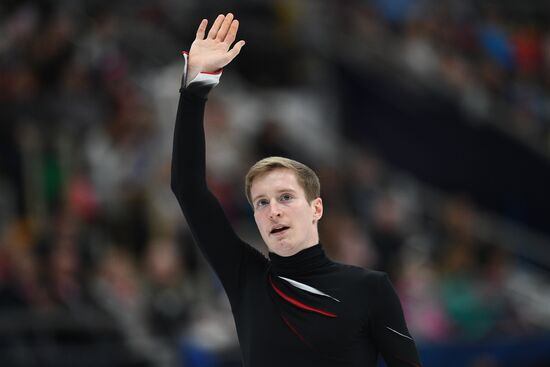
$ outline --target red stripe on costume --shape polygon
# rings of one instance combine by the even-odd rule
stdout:
[[[304,342],[305,342],[304,338],[303,337],[295,328],[284,316],[281,316],[283,320],[289,329],[296,335]]]
[[[223,69],[220,69],[214,72],[201,72],[202,74],[217,75],[222,73]]]
[[[337,315],[333,313],[325,311],[306,305],[295,299],[287,295],[277,288],[270,277],[269,280],[272,287],[278,295],[288,302],[300,308],[310,311],[318,313],[325,316],[332,317],[337,317]]]

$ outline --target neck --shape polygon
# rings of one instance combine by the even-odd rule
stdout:
[[[305,248],[290,256],[283,256],[270,252],[269,257],[271,261],[273,272],[278,275],[301,275],[310,274],[320,270],[324,269],[332,263],[326,256],[320,244],[316,244],[309,247]]]

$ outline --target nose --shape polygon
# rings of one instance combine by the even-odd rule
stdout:
[[[271,201],[270,206],[270,218],[273,219],[281,216],[281,209],[279,203],[275,201]]]

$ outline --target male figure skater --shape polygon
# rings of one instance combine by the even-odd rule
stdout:
[[[333,262],[326,257],[320,244],[317,225],[323,213],[318,176],[302,163],[279,157],[270,157],[257,162],[247,174],[245,185],[246,195],[252,206],[259,231],[269,250],[269,259],[241,240],[232,229],[220,205],[207,186],[205,176],[205,141],[203,125],[203,114],[208,92],[218,82],[222,68],[235,59],[244,44],[244,40],[234,44],[239,24],[232,14],[219,15],[206,35],[207,21],[202,19],[189,53],[184,55],[185,66],[174,136],[171,185],[191,229],[194,239],[219,277],[228,296],[236,324],[244,367],[373,367],[377,365],[377,358],[380,353],[389,367],[421,366],[415,344],[407,329],[399,301],[386,275],[382,273]]]

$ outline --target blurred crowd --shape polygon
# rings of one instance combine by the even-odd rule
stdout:
[[[370,41],[368,48],[374,44],[383,43],[383,52],[389,55],[389,62],[412,74],[426,86],[440,90],[460,102],[467,112],[476,119],[492,123],[546,156],[550,153],[550,30],[549,26],[550,8],[545,1],[533,1],[523,4],[512,1],[449,1],[413,0],[373,0],[361,2],[359,8],[354,7],[352,32]]]
[[[177,55],[192,36],[202,13],[215,14],[211,8],[174,1],[88,2],[40,1],[8,2],[0,8],[0,262],[0,362],[4,365],[81,365],[145,366],[202,365],[213,355],[227,362],[238,361],[236,339],[229,308],[219,283],[193,245],[186,223],[169,188],[171,139],[182,69]],[[548,268],[534,268],[513,253],[515,248],[483,232],[483,211],[465,197],[436,192],[390,166],[368,147],[352,146],[336,133],[337,122],[329,111],[338,101],[328,93],[307,87],[298,72],[310,61],[304,51],[280,70],[281,78],[258,69],[264,58],[262,51],[252,50],[227,71],[207,104],[206,127],[209,183],[240,236],[265,252],[243,193],[243,177],[250,164],[266,155],[284,155],[308,163],[320,173],[325,210],[320,229],[324,249],[335,260],[388,272],[400,296],[412,334],[420,344],[447,341],[480,341],[503,335],[531,335],[550,328]],[[387,27],[387,33],[402,40],[404,61],[417,75],[442,82],[476,106],[475,111],[493,116],[494,109],[513,118],[500,120],[529,135],[536,144],[548,144],[550,44],[547,30],[535,24],[510,23],[491,10],[483,16],[471,16],[472,9],[457,1],[452,12],[422,12],[421,1],[410,1],[359,3],[369,9],[361,15]],[[278,26],[255,36],[282,49],[269,52],[275,58],[266,68],[270,72],[279,67],[277,55],[296,51],[295,39],[288,40],[296,4],[278,1],[260,5],[252,1],[249,9],[241,5],[239,17]],[[242,71],[255,64],[255,75]],[[83,360],[83,347],[90,349]]]

